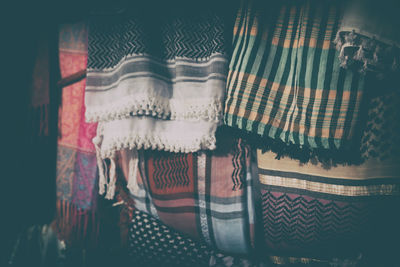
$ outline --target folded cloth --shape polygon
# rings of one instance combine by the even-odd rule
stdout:
[[[369,0],[352,0],[345,1],[343,17],[335,41],[339,52],[340,50],[339,58],[343,67],[354,67],[363,72],[370,71],[376,73],[378,77],[382,77],[391,72],[399,69],[400,53],[400,21],[398,18],[398,1],[394,0],[385,0],[381,1]]]
[[[224,16],[217,10],[202,9],[195,13],[190,10],[182,9],[171,3],[159,16],[154,16],[154,9],[144,5],[140,8],[127,6],[112,13],[97,13],[90,17],[87,78],[85,98],[87,122],[99,122],[98,132],[94,142],[97,148],[100,171],[100,194],[104,193],[107,184],[106,198],[112,198],[115,185],[115,153],[123,149],[150,149],[177,152],[193,152],[201,150],[215,149],[215,131],[221,121],[228,62],[227,58]],[[111,159],[109,181],[107,177],[108,172],[104,167],[103,159]]]
[[[363,132],[361,151],[363,162],[358,165],[324,165],[317,163],[300,164],[299,161],[288,158],[277,159],[273,153],[258,151],[258,162],[264,235],[267,248],[273,253],[301,257],[314,257],[321,260],[336,258],[352,258],[356,260],[361,255],[370,265],[395,266],[385,264],[397,256],[396,249],[392,246],[400,236],[400,213],[397,208],[400,203],[400,114],[395,111],[400,103],[400,94],[392,92],[373,97],[368,106],[368,117]],[[372,258],[378,262],[373,263]]]
[[[61,136],[58,140],[57,159],[57,227],[60,239],[70,242],[84,242],[95,237],[98,230],[96,216],[98,172],[97,168],[96,153],[92,140],[96,133],[97,123],[85,123],[85,108],[84,104],[85,90],[85,80],[81,80],[62,89],[62,98],[59,113],[59,132]],[[87,53],[87,22],[79,22],[72,24],[62,24],[59,29],[59,57],[61,77],[64,78],[86,69]]]
[[[263,137],[266,148],[276,148],[276,153],[301,154],[322,151],[329,153],[339,151],[349,151],[352,144],[352,140],[357,137],[356,126],[360,111],[360,105],[363,98],[365,77],[359,73],[341,68],[337,52],[333,43],[340,20],[339,5],[337,1],[282,1],[266,6],[263,1],[243,1],[236,19],[233,41],[233,55],[230,62],[227,86],[228,90],[225,105],[224,121],[226,125]]]
[[[250,147],[241,139],[227,138],[223,132],[218,133],[217,148],[214,152],[182,153],[174,153],[155,151],[147,151],[139,154],[139,167],[135,172],[139,186],[139,190],[131,192],[136,208],[152,215],[167,225],[194,238],[203,240],[214,249],[218,249],[228,253],[250,253],[254,245],[254,218],[251,174],[250,165]],[[134,169],[129,168],[129,164],[131,151],[124,151],[120,159],[123,172],[128,181]]]

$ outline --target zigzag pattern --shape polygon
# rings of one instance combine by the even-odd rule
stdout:
[[[241,138],[237,142],[236,146],[234,146],[234,153],[232,158],[232,162],[234,169],[231,177],[234,185],[233,186],[233,190],[240,189],[242,188],[246,178],[246,150],[250,148],[244,146]]]
[[[346,239],[363,231],[369,212],[365,204],[359,203],[347,203],[335,201],[318,199],[310,197],[299,195],[280,193],[273,193],[269,191],[262,192],[262,207],[264,231],[266,242],[272,246],[278,247],[282,246],[296,248],[303,248],[310,245],[316,245],[334,240]]]
[[[189,165],[187,158],[188,154],[178,153],[168,153],[168,155],[164,155],[164,153],[160,153],[160,156],[156,155],[153,160],[154,164],[154,172],[153,176],[155,185],[157,189],[161,189],[177,187],[181,187],[188,186],[190,182],[190,179],[188,175]]]
[[[215,14],[205,14],[191,19],[185,18],[178,18],[170,19],[159,25],[155,28],[145,26],[143,19],[137,18],[129,18],[125,20],[121,18],[111,18],[107,19],[102,17],[92,20],[89,25],[88,48],[88,68],[97,69],[111,68],[115,66],[127,56],[135,54],[141,54],[146,53],[156,57],[160,57],[161,60],[183,57],[194,59],[203,59],[208,57],[217,52],[222,53],[226,52],[223,20]]]
[[[163,43],[165,48],[164,57],[167,59],[172,59],[176,57],[184,57],[196,59],[206,58],[217,52],[221,53],[225,53],[224,26],[223,22],[217,15],[206,15],[206,16],[194,19],[182,18],[174,19],[172,22],[167,24],[163,29]]]

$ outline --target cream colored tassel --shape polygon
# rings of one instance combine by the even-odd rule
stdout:
[[[113,199],[115,194],[116,180],[117,179],[116,174],[116,168],[115,157],[112,157],[110,160],[109,180],[109,181],[105,198],[108,199]]]
[[[106,175],[106,167],[104,162],[102,158],[101,157],[100,146],[101,142],[101,138],[99,136],[95,136],[92,141],[95,147],[97,163],[99,171],[99,194],[101,195],[105,193],[105,188],[107,184]]]
[[[137,180],[138,170],[139,159],[137,150],[132,150],[129,157],[129,174],[127,187],[130,191],[131,194],[135,195],[138,193],[139,189]]]

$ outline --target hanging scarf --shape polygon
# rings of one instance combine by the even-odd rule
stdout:
[[[98,172],[95,149],[92,140],[96,133],[97,124],[85,122],[84,116],[85,112],[84,99],[85,80],[81,80],[62,89],[62,101],[59,113],[59,125],[60,137],[58,141],[57,172],[57,223],[60,238],[72,242],[76,241],[80,242],[95,237],[98,230],[96,218],[96,208]],[[86,69],[87,53],[87,24],[81,21],[80,23],[60,25],[59,38],[59,56],[61,76],[65,78]]]
[[[363,96],[364,77],[357,73],[341,68],[337,52],[333,43],[339,23],[340,15],[336,1],[280,1],[266,8],[262,1],[243,1],[235,22],[233,42],[233,54],[230,64],[227,85],[228,90],[225,105],[225,124],[263,138],[264,145],[269,149],[274,149],[279,154],[288,154],[293,156],[316,152],[328,153],[345,150],[349,151],[356,133],[356,125]],[[349,157],[349,153],[342,153],[341,157]]]
[[[122,149],[150,149],[177,152],[193,152],[198,150],[215,148],[215,132],[222,116],[222,108],[227,70],[227,57],[225,49],[224,22],[217,12],[209,11],[200,11],[193,14],[175,10],[172,14],[164,13],[154,17],[154,10],[145,5],[141,8],[127,8],[112,14],[100,13],[91,17],[89,36],[87,79],[85,101],[87,122],[99,122],[97,136],[93,141],[97,147],[100,172],[100,194],[104,193],[107,184],[106,198],[112,198],[115,188],[115,153]],[[104,159],[111,159],[110,168],[108,172]],[[174,5],[165,11],[174,11]]]
[[[250,165],[250,148],[240,139],[226,138],[226,133],[222,131],[217,133],[217,148],[214,152],[183,153],[176,153],[153,151],[147,151],[139,154],[139,167],[134,174],[137,178],[139,189],[131,192],[136,208],[150,214],[169,226],[194,238],[201,239],[213,248],[230,253],[249,253],[254,245],[254,218],[251,174]],[[133,151],[126,151],[120,155],[122,170],[129,184],[130,173],[135,170],[129,168],[130,155]]]
[[[363,72],[369,71],[377,74],[378,78],[382,78],[390,73],[399,69],[400,51],[400,24],[398,8],[398,1],[394,0],[385,0],[381,1],[369,0],[352,0],[345,1],[343,18],[339,28],[335,42],[337,46],[338,51],[340,51],[339,58],[343,67],[353,67]]]
[[[299,161],[288,158],[276,159],[276,155],[270,152],[263,153],[258,151],[258,167],[260,186],[263,227],[266,247],[274,254],[310,257],[321,260],[331,259],[332,257],[357,259],[361,254],[369,262],[374,257],[383,266],[393,266],[383,264],[383,262],[390,261],[397,257],[396,249],[392,246],[400,237],[400,213],[397,208],[400,203],[400,114],[396,111],[400,103],[400,94],[392,92],[373,97],[368,105],[368,115],[362,135],[360,152],[364,161],[358,165],[326,165],[315,163],[300,164]]]

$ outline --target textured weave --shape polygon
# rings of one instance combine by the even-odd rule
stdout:
[[[117,151],[123,148],[154,149],[176,152],[193,152],[203,149],[215,149],[215,128],[221,121],[227,71],[226,39],[224,30],[225,24],[223,16],[213,11],[202,11],[192,15],[174,11],[175,4],[171,4],[162,16],[153,17],[153,9],[126,7],[116,14],[95,14],[90,18],[86,96],[85,100],[87,121],[100,122],[98,135],[100,139],[98,143],[102,158],[112,158]],[[169,15],[168,10],[174,13]]]
[[[95,214],[97,194],[96,189],[98,178],[98,173],[95,149],[92,140],[96,133],[97,124],[85,122],[84,113],[85,115],[84,97],[85,79],[64,88],[62,92],[62,101],[59,113],[59,131],[61,136],[58,141],[57,158],[57,191],[58,227],[61,234],[60,238],[70,241],[83,241],[88,233],[93,233],[97,231],[94,219]],[[59,57],[61,76],[64,78],[86,68],[87,54],[87,23],[81,23],[60,25],[59,33]]]
[[[129,233],[129,248],[130,258],[133,263],[138,266],[208,266],[213,251],[206,245],[197,241],[193,240],[186,236],[172,229],[145,213],[135,210],[133,216],[130,226]]]
[[[364,77],[357,73],[342,69],[333,43],[339,23],[340,12],[336,1],[280,1],[267,9],[261,1],[243,1],[235,22],[233,43],[234,47],[227,84],[228,91],[225,106],[225,124],[268,138],[270,143],[281,142],[311,149],[319,148],[326,149],[344,149],[353,138],[361,101],[363,96]]]
[[[186,154],[180,153],[154,152],[150,151],[139,157],[140,165],[138,178],[139,190],[132,195],[137,208],[158,218],[164,223],[179,231],[187,234],[194,238],[201,239],[213,248],[230,253],[249,253],[254,245],[254,220],[253,203],[251,191],[250,149],[242,140],[234,140],[230,138],[224,138],[215,151],[208,153],[203,152]],[[122,157],[122,165],[125,176],[129,176],[127,160]]]
[[[372,98],[368,107],[366,126],[363,131],[362,145],[359,149],[362,156],[363,162],[357,165],[325,165],[314,163],[300,164],[299,161],[287,158],[276,159],[272,152],[263,153],[258,150],[258,166],[261,195],[262,216],[265,241],[268,248],[275,253],[294,256],[313,257],[322,259],[341,258],[345,257],[355,259],[362,253],[369,266],[376,266],[368,257],[376,257],[382,266],[395,266],[389,263],[397,254],[391,244],[400,237],[399,225],[400,214],[397,208],[400,202],[400,175],[399,132],[400,114],[394,111],[398,105],[400,94],[383,90],[381,94]]]
[[[223,102],[225,91],[228,62],[226,48],[225,20],[218,10],[201,9],[195,14],[175,3],[167,5],[160,16],[154,16],[154,9],[144,4],[140,8],[127,6],[114,12],[96,13],[91,16],[89,24],[87,81],[85,90],[86,120],[90,122],[99,122],[95,143],[100,171],[100,195],[107,190],[105,198],[113,198],[116,178],[115,165],[117,152],[125,149],[138,150],[143,149],[185,153],[215,149],[215,132],[222,119]],[[105,158],[111,160],[110,169],[103,168]]]

